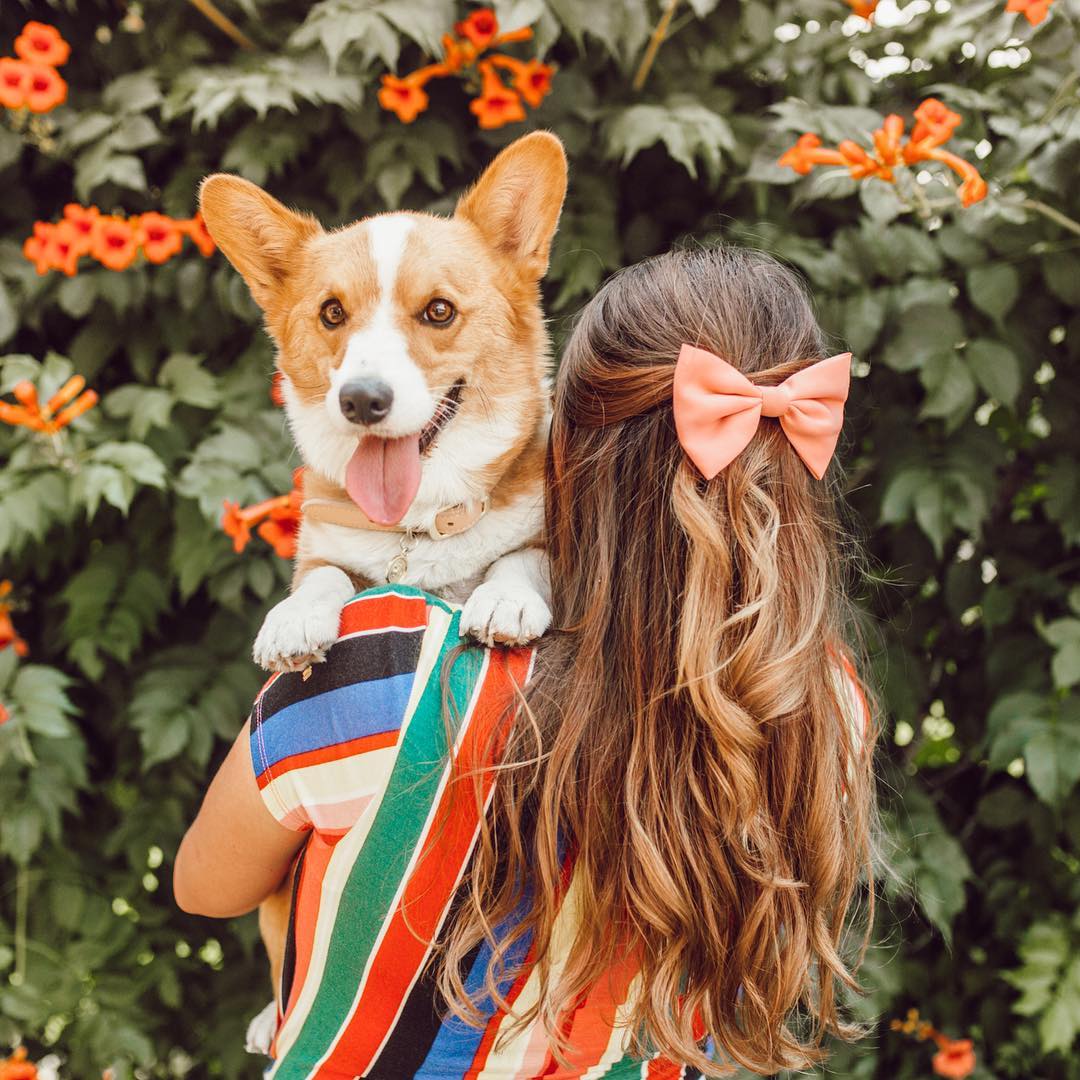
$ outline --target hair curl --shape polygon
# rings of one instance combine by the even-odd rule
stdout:
[[[640,973],[626,1016],[629,1047],[716,1074],[734,1062],[759,1074],[801,1068],[823,1056],[823,1033],[854,1037],[838,1006],[838,986],[855,987],[848,920],[873,858],[872,732],[841,706],[837,674],[852,653],[844,581],[851,551],[837,522],[835,465],[824,483],[813,479],[774,421],[765,420],[744,452],[708,483],[680,451],[670,405],[675,360],[684,341],[720,354],[758,384],[772,385],[824,355],[825,342],[799,278],[766,253],[727,247],[670,252],[624,270],[608,281],[579,317],[558,373],[547,473],[547,544],[551,562],[555,629],[541,641],[536,675],[511,723],[494,793],[459,909],[445,939],[437,983],[452,1012],[475,1025],[479,998],[488,997],[523,1025],[541,1019],[558,1054],[567,1051],[559,1020],[599,980],[629,960]],[[541,992],[517,1014],[498,990],[524,935],[528,934]],[[573,863],[574,937],[568,948],[552,949],[552,932],[564,901],[567,854]],[[465,957],[482,940],[493,950],[482,992],[471,996],[463,981]],[[507,936],[494,930],[513,913],[517,924]],[[705,1055],[704,1036],[713,1039],[720,1060]]]

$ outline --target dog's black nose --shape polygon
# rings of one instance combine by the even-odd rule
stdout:
[[[390,386],[381,380],[369,377],[352,380],[344,384],[339,392],[339,402],[341,410],[346,419],[356,424],[373,424],[385,418],[390,411],[393,401],[393,392]]]

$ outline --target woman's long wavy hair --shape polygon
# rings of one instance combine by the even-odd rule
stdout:
[[[479,1024],[478,1000],[487,996],[523,1024],[542,1020],[558,1053],[568,1051],[561,1021],[597,982],[631,963],[640,973],[624,1015],[630,1049],[718,1074],[733,1062],[759,1073],[801,1068],[823,1056],[822,1034],[854,1035],[837,1008],[839,985],[855,988],[849,913],[869,879],[873,825],[872,730],[845,705],[838,674],[852,654],[843,578],[852,553],[836,521],[836,476],[816,482],[773,420],[768,418],[735,461],[706,483],[679,447],[670,407],[674,366],[683,342],[714,351],[761,385],[772,385],[824,355],[825,343],[800,280],[774,258],[752,250],[718,248],[673,251],[624,270],[608,281],[579,317],[558,372],[547,474],[547,544],[551,565],[555,628],[541,641],[535,675],[511,724],[494,793],[459,909],[444,940],[438,983],[452,1013]],[[517,1013],[500,990],[528,934],[540,995]],[[463,980],[469,952],[485,940],[493,951],[483,991],[470,995]],[[552,935],[562,904],[573,904],[572,941],[552,950]],[[720,1055],[706,1055],[707,1036]]]

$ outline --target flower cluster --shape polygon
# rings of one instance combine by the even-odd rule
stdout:
[[[11,617],[12,606],[8,599],[14,587],[10,580],[0,581],[0,650],[12,647],[16,656],[23,658],[27,656],[29,651],[27,644],[18,634]],[[24,1075],[16,1072],[4,1072],[18,1062],[10,1058],[5,1062],[0,1062],[0,1080],[6,1077]],[[0,704],[0,726],[10,720],[10,713],[1,701]]]
[[[26,108],[35,113],[45,113],[63,103],[67,96],[67,84],[56,69],[69,59],[70,46],[53,26],[34,21],[26,23],[22,33],[15,40],[14,46],[16,57],[0,57],[0,105],[10,109]]]
[[[12,391],[19,404],[15,405],[0,400],[0,422],[13,426],[21,426],[53,436],[96,404],[99,396],[92,390],[85,390],[85,379],[79,374],[70,378],[44,406],[40,404],[35,386],[28,380],[23,380],[16,384]]]
[[[12,647],[16,655],[22,658],[28,655],[29,650],[26,641],[20,637],[15,629],[11,616],[12,606],[8,599],[13,589],[11,580],[0,581],[0,650]]]
[[[270,545],[278,556],[288,559],[295,557],[301,517],[303,468],[297,468],[293,475],[293,490],[288,494],[276,497],[246,508],[241,508],[237,503],[225,501],[221,527],[226,535],[233,539],[234,550],[238,553],[243,551],[251,539],[251,528],[257,526],[257,534]]]
[[[538,60],[522,61],[506,54],[487,51],[496,46],[531,39],[533,31],[527,27],[501,33],[493,10],[478,9],[454,26],[456,38],[448,34],[443,37],[444,59],[421,68],[402,78],[388,74],[383,76],[378,101],[384,109],[394,112],[403,123],[410,123],[429,106],[429,99],[424,87],[433,78],[457,75],[465,79],[467,86],[475,96],[470,106],[481,128],[492,129],[525,119],[525,104],[536,109],[550,90],[555,68]],[[499,73],[505,71],[512,85],[508,87]]]
[[[1053,0],[1008,0],[1006,7],[1007,12],[1022,12],[1032,26],[1040,24],[1047,16]]]
[[[20,1046],[15,1049],[10,1057],[0,1061],[0,1080],[36,1080],[38,1073],[36,1065],[28,1060],[25,1047]],[[3,707],[0,704],[0,724],[4,720]]]
[[[965,1080],[975,1069],[977,1064],[972,1041],[968,1039],[953,1040],[938,1031],[928,1022],[921,1019],[917,1009],[910,1009],[904,1020],[895,1019],[890,1022],[890,1029],[910,1035],[919,1041],[933,1040],[939,1049],[932,1059],[932,1067],[935,1073],[950,1080]]]
[[[151,212],[128,218],[101,213],[97,207],[70,203],[65,206],[62,220],[55,223],[37,221],[23,246],[23,255],[33,263],[39,275],[57,269],[71,277],[77,272],[79,259],[88,255],[109,269],[120,271],[130,267],[141,251],[148,262],[160,265],[181,251],[184,236],[188,236],[204,256],[212,255],[216,248],[200,214],[190,219],[178,220],[156,212]]]
[[[1054,0],[1007,0],[1006,11],[1023,13],[1031,25],[1038,25],[1045,19]],[[846,0],[849,6],[854,14],[871,22],[874,14],[880,0]]]
[[[893,167],[932,160],[945,164],[961,177],[958,193],[965,208],[985,198],[988,186],[974,166],[965,160],[941,148],[963,119],[935,98],[927,98],[914,111],[915,123],[906,143],[901,145],[905,132],[904,119],[895,113],[885,117],[881,128],[873,133],[874,151],[870,153],[852,140],[842,140],[835,149],[823,148],[819,136],[805,133],[778,160],[779,165],[792,168],[801,175],[807,175],[816,165],[838,165],[847,167],[854,180],[874,177],[894,183]]]
[[[846,0],[855,15],[859,16],[871,22],[874,13],[880,0]]]

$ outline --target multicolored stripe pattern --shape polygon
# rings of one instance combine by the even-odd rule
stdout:
[[[540,1024],[512,1034],[512,1021],[489,1001],[483,1010],[488,1022],[480,1030],[443,1015],[428,966],[432,946],[452,909],[477,839],[480,816],[487,808],[494,772],[483,768],[499,750],[499,735],[516,688],[526,684],[534,657],[532,650],[461,649],[459,610],[411,587],[390,586],[360,594],[343,611],[339,641],[305,681],[299,673],[276,676],[257,700],[251,723],[251,754],[260,789],[271,814],[290,828],[310,830],[298,876],[283,990],[284,1007],[267,1076],[279,1080],[346,1080],[353,1077],[494,1080],[698,1076],[684,1068],[658,1059],[643,1061],[625,1054],[621,1014],[635,991],[633,969],[612,971],[563,1021],[573,1050],[568,1066],[553,1059]],[[502,991],[510,1002],[523,1006],[539,993],[524,938]],[[575,925],[576,896],[572,873],[555,929],[554,956],[566,951]],[[468,959],[467,986],[480,988],[490,953],[482,945]],[[453,729],[448,731],[442,705],[444,668],[448,663]],[[451,780],[481,770],[485,776],[479,801],[474,782]]]

